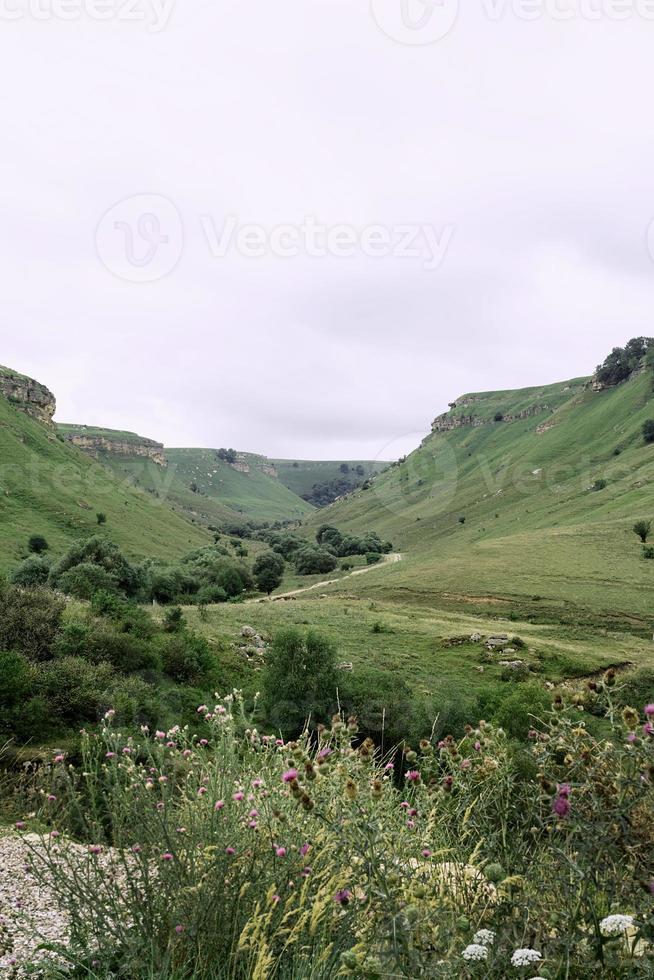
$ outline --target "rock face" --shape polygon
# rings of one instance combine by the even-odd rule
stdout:
[[[536,404],[515,414],[507,413],[502,415],[502,418],[497,420],[492,417],[484,417],[468,414],[455,416],[445,413],[437,417],[432,424],[432,433],[439,433],[448,432],[464,426],[475,427],[513,422],[550,411],[550,406],[546,404]],[[476,402],[473,397],[469,396],[458,400],[454,403],[457,408],[468,407]]]
[[[56,398],[45,386],[34,380],[4,367],[0,366],[0,394],[15,406],[37,420],[51,426],[56,407]]]
[[[95,431],[91,428],[80,426],[75,429],[63,429],[62,432],[65,440],[95,458],[100,458],[106,454],[134,457],[146,458],[163,467],[167,467],[167,460],[164,453],[164,446],[156,441],[144,438],[131,433],[123,433],[111,430]]]
[[[266,457],[253,454],[238,453],[236,461],[230,464],[234,470],[247,474],[251,472],[252,467],[266,475],[272,478],[278,478],[278,472],[276,466],[269,461]]]

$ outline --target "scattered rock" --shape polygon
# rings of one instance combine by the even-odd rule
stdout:
[[[336,667],[337,670],[352,671],[353,669],[353,664],[348,662],[343,662],[345,663],[338,664]]]
[[[241,628],[241,636],[245,638],[252,638],[256,636],[256,630],[249,626],[246,625]]]

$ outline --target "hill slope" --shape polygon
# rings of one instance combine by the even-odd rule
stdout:
[[[121,482],[104,467],[77,449],[62,442],[53,427],[31,417],[4,398],[0,396],[0,569],[12,568],[24,554],[27,537],[36,533],[45,535],[55,556],[74,541],[97,530],[96,511],[106,513],[106,532],[130,555],[169,558],[178,557],[210,541],[210,534],[170,511],[164,503]]]
[[[635,615],[648,623],[653,608],[654,561],[645,561],[632,527],[637,518],[654,519],[654,446],[643,443],[642,423],[654,415],[652,376],[648,370],[615,387],[595,391],[585,378],[539,388],[465,395],[434,423],[432,432],[412,455],[377,478],[370,490],[361,490],[312,519],[311,526],[327,522],[349,531],[375,530],[405,553],[405,560],[352,587],[374,594],[401,595],[414,601],[477,604],[480,608],[505,610],[516,604],[542,616],[544,610],[582,609],[614,615]]]
[[[330,502],[338,496],[350,492],[363,484],[366,480],[382,471],[388,466],[388,462],[372,461],[316,461],[275,459],[271,461],[277,471],[279,480],[300,497],[317,505],[325,499]]]

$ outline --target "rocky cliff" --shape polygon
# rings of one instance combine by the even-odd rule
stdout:
[[[96,458],[101,458],[106,454],[128,457],[137,457],[149,459],[163,467],[168,466],[163,444],[150,439],[139,436],[134,433],[105,429],[99,430],[92,427],[80,426],[60,426],[59,429],[65,440],[83,451]]]
[[[497,413],[497,417],[493,416],[477,416],[473,414],[455,415],[445,413],[437,417],[432,424],[432,432],[438,433],[451,431],[464,426],[476,427],[484,425],[513,422],[543,413],[551,411],[551,407],[547,404],[536,404],[518,412]],[[452,409],[467,407],[474,404],[475,398],[469,397],[451,404]]]
[[[56,408],[56,400],[54,395],[43,385],[36,381],[10,369],[0,366],[0,396],[4,397],[18,408],[39,421],[51,425]]]

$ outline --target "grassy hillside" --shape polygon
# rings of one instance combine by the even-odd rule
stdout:
[[[353,488],[360,486],[366,479],[380,472],[388,466],[388,462],[372,461],[316,461],[275,459],[271,461],[276,467],[280,481],[300,497],[310,493],[313,487],[317,484],[329,483],[336,480],[347,480]],[[343,472],[342,466],[348,466],[347,472]],[[358,468],[364,472],[357,472]]]
[[[310,528],[326,521],[348,531],[375,530],[405,554],[405,560],[364,581],[347,583],[351,590],[442,605],[461,604],[489,611],[507,611],[517,604],[532,615],[579,615],[581,610],[613,616],[633,616],[651,633],[654,561],[645,561],[632,527],[637,518],[654,519],[654,445],[645,445],[641,432],[643,421],[654,416],[652,377],[648,371],[616,387],[596,393],[578,380],[539,388],[464,397],[441,422],[441,428],[461,416],[473,415],[484,421],[430,434],[411,456],[376,479],[371,490],[361,490],[312,519]],[[496,417],[516,416],[535,407],[539,410],[515,421],[494,421]]]
[[[12,567],[24,556],[26,541],[31,534],[45,534],[55,555],[61,552],[75,540],[97,529],[96,512],[106,513],[106,531],[129,555],[176,558],[206,543],[210,536],[202,529],[195,527],[150,495],[136,491],[117,479],[102,466],[75,448],[62,443],[55,430],[34,420],[0,397],[0,570]]]
[[[216,526],[248,519],[257,521],[298,520],[311,513],[313,508],[278,481],[251,465],[248,473],[240,472],[227,463],[217,458],[216,451],[211,449],[166,449],[165,454],[170,464],[165,468],[146,458],[107,453],[101,459],[119,478],[146,492],[194,522]]]

